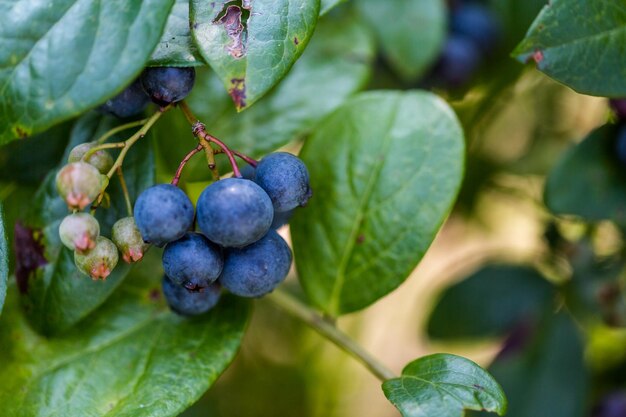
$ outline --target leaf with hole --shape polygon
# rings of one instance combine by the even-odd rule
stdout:
[[[24,1],[0,2],[0,15],[2,19],[0,26],[0,144],[40,132],[64,120],[74,117],[116,95],[140,73],[160,38],[174,0],[111,0],[107,1],[83,0]]]
[[[623,0],[554,0],[545,6],[528,31],[524,39],[512,53],[522,62],[535,61],[539,70],[558,81],[583,94],[614,97],[626,96],[626,69],[622,64],[626,59],[626,50],[623,46],[626,41],[626,11]]]
[[[291,224],[296,263],[301,283],[310,300],[327,314],[336,315],[355,311],[367,306],[396,288],[405,280],[421,259],[449,212],[455,199],[462,179],[464,160],[464,144],[462,130],[453,112],[445,102],[433,94],[416,91],[402,93],[381,91],[360,94],[348,101],[323,121],[304,145],[301,156],[309,168],[313,197],[305,208],[296,212]]]
[[[484,410],[502,415],[506,414],[507,406],[507,400],[502,389],[491,375],[470,360],[452,354],[433,354],[413,361],[404,368],[400,377],[385,381],[382,386],[386,397],[395,405],[404,417],[424,417],[428,416],[449,417],[462,417],[465,410]]]
[[[237,109],[242,110],[250,106],[265,94],[284,77],[304,50],[315,28],[320,8],[320,0],[258,0],[218,1],[190,0],[192,34],[200,53],[217,74],[234,102]]]

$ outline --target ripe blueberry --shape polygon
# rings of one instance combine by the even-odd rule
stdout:
[[[226,251],[224,268],[218,281],[232,293],[244,297],[259,297],[275,289],[286,277],[289,271],[292,259],[291,250],[287,244],[275,231],[271,230],[260,240],[246,247],[239,249],[230,249]]]
[[[280,212],[288,211],[297,207],[305,205],[312,194],[309,182],[309,176],[308,171],[304,163],[297,156],[284,152],[276,152],[268,155],[261,160],[256,169],[255,182],[266,191],[272,201],[275,211]]]
[[[113,225],[112,232],[112,240],[122,254],[122,258],[125,262],[130,263],[136,262],[142,259],[144,254],[148,247],[148,245],[144,242],[140,232],[136,224],[134,217],[125,217],[120,219]]]
[[[150,99],[142,87],[140,79],[138,78],[118,95],[108,100],[98,108],[99,111],[113,115],[119,118],[128,118],[139,114],[144,111]]]
[[[81,210],[94,201],[109,180],[105,176],[101,175],[97,168],[85,162],[75,162],[66,165],[57,173],[56,180],[57,189],[62,198],[65,200],[69,208],[75,210]]]
[[[181,239],[167,244],[163,253],[163,266],[165,274],[174,282],[178,285],[182,285],[189,290],[195,290],[199,288],[204,288],[216,281],[222,270],[224,261],[221,248],[199,233],[188,232]]]
[[[208,186],[200,195],[197,205],[197,219],[199,228],[209,240],[225,247],[242,247],[250,244],[258,240],[265,235],[270,228],[274,212],[270,198],[265,191],[252,181],[239,178],[229,178],[215,182]]]
[[[154,102],[162,106],[179,101],[185,98],[193,88],[195,77],[195,69],[192,67],[154,67],[145,69],[141,77],[141,82],[144,90]]]
[[[98,237],[94,248],[84,253],[75,252],[74,257],[75,263],[78,269],[85,274],[91,276],[93,280],[100,279],[104,280],[110,274],[117,264],[118,260],[118,250],[114,243],[105,237]]]
[[[138,197],[134,209],[134,218],[144,241],[160,247],[182,237],[193,224],[194,212],[193,205],[185,193],[177,187],[170,184],[158,184],[147,189]]]
[[[498,44],[500,33],[500,26],[497,17],[485,6],[478,4],[465,4],[453,10],[450,23],[451,33],[465,37],[474,42],[483,53],[488,54]]]
[[[215,306],[219,300],[221,293],[221,288],[219,284],[215,283],[199,291],[190,291],[183,287],[176,284],[165,275],[162,282],[162,287],[165,298],[170,308],[175,312],[182,315],[198,315],[206,312]]]
[[[454,35],[447,39],[440,57],[434,71],[437,77],[441,79],[446,86],[453,87],[459,87],[467,83],[473,76],[480,64],[481,58],[480,51],[474,43],[466,38]]]
[[[59,233],[62,243],[69,249],[82,253],[94,248],[96,245],[96,239],[98,238],[100,231],[99,223],[94,217],[87,213],[79,213],[67,215],[61,223],[59,227]]]
[[[113,159],[108,151],[103,149],[95,152],[85,162],[97,168],[101,174],[107,174],[113,165],[114,163]],[[94,142],[86,142],[88,143],[83,143],[76,146],[70,151],[68,158],[69,163],[81,161],[84,155],[91,149],[98,145]]]

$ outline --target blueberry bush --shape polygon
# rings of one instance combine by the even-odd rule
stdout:
[[[465,415],[505,415],[517,417],[624,417],[626,400],[626,306],[623,280],[626,261],[626,68],[626,6],[622,0],[435,0],[108,0],[10,0],[0,3],[0,404],[0,415],[13,416],[339,415],[336,407],[284,403],[309,377],[294,378],[294,369],[307,369],[306,357],[282,370],[274,364],[261,371],[275,378],[253,384],[238,364],[227,389],[212,386],[238,355],[246,334],[261,329],[253,350],[298,350],[297,330],[283,316],[306,325],[353,357],[382,385],[377,394],[404,417],[461,417]],[[398,292],[429,251],[459,223],[481,222],[481,206],[496,192],[529,204],[541,235],[539,249],[520,261],[508,253],[482,255],[481,260],[450,274],[456,280],[441,291],[424,316],[425,333],[438,343],[489,341],[492,357],[474,362],[452,348],[415,350],[411,359],[393,367],[361,345],[343,320]],[[578,131],[561,121],[564,100],[584,100],[602,110]],[[421,300],[394,306],[395,314],[409,315]],[[279,319],[267,318],[266,304],[280,312]],[[569,138],[588,135],[573,146]],[[387,347],[401,343],[385,336]]]

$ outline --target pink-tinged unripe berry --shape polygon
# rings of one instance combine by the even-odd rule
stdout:
[[[96,245],[96,241],[100,232],[99,222],[91,215],[87,213],[75,213],[69,215],[64,218],[59,227],[59,233],[62,243],[69,249],[82,253],[94,248]]]
[[[90,155],[88,159],[83,161],[92,165],[98,169],[100,173],[107,174],[115,162],[108,151],[104,149],[97,151],[91,155]],[[68,159],[68,163],[80,162],[86,153],[98,144],[94,142],[86,142],[88,143],[83,143],[76,146],[71,150]]]
[[[134,217],[126,217],[118,220],[114,225],[112,231],[112,239],[122,254],[122,258],[125,262],[130,263],[136,262],[142,259],[149,245],[144,242],[140,232],[136,225]]]
[[[98,237],[94,248],[84,253],[75,252],[74,257],[75,263],[78,269],[85,274],[96,280],[100,279],[104,280],[108,277],[117,264],[119,258],[117,248],[112,241],[104,237]]]
[[[57,191],[66,202],[69,208],[73,210],[81,210],[94,201],[108,182],[107,176],[101,175],[97,168],[84,162],[74,162],[66,165],[57,173],[56,180]]]

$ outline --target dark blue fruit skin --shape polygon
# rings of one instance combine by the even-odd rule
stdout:
[[[261,160],[256,168],[256,174],[255,181],[260,187],[264,189],[271,198],[275,211],[280,212],[284,212],[306,204],[312,194],[309,182],[309,173],[304,163],[297,156],[284,152],[276,152],[268,155]]]
[[[618,159],[622,166],[626,167],[626,125],[622,125],[617,132],[617,136],[615,144],[615,149],[616,155]]]
[[[182,190],[170,184],[158,184],[147,189],[138,196],[134,209],[134,218],[144,241],[161,247],[167,243],[177,240],[183,236],[193,224],[194,212],[192,203]]]
[[[243,178],[246,179],[253,181],[255,180],[256,172],[255,168],[248,164],[246,164],[241,168],[240,172]]]
[[[199,291],[190,291],[183,287],[176,284],[165,275],[162,282],[162,289],[166,300],[171,310],[181,315],[189,316],[203,314],[215,306],[219,300],[221,293],[221,286],[218,284],[213,284]]]
[[[292,259],[291,251],[287,243],[272,229],[267,235],[257,242],[242,249],[231,249],[226,251],[225,263],[219,282],[233,294],[244,297],[259,297],[272,291],[285,279],[289,271]]]
[[[451,13],[450,28],[452,34],[462,36],[467,38],[474,42],[483,53],[488,54],[498,45],[501,31],[498,19],[487,7],[479,4],[464,4],[457,8]]]
[[[222,271],[224,262],[221,248],[208,240],[206,237],[198,233],[188,232],[180,239],[166,245],[162,258],[164,271],[167,276],[176,284],[181,285],[190,290],[196,290],[199,288],[204,288],[216,281]]]
[[[208,186],[199,197],[197,205],[197,220],[199,228],[208,239],[224,247],[242,247],[250,244],[258,240],[265,235],[271,226],[274,212],[270,198],[258,185],[249,180],[238,178],[228,178],[216,182]]]
[[[275,230],[287,224],[291,218],[295,210],[295,209],[284,212],[276,212],[274,213],[274,217],[270,228]]]
[[[154,67],[145,69],[141,77],[141,82],[144,90],[153,101],[162,106],[182,100],[189,94],[193,87],[195,80],[195,69],[192,67]]]
[[[113,115],[119,118],[126,118],[138,115],[143,112],[150,101],[150,99],[143,89],[140,80],[136,79],[134,82],[118,95],[108,100],[97,109],[102,112]]]
[[[436,67],[434,70],[437,78],[441,79],[446,86],[453,87],[459,87],[467,83],[472,78],[479,66],[481,61],[481,55],[479,50],[473,42],[463,37],[457,36],[451,36],[446,42]]]

